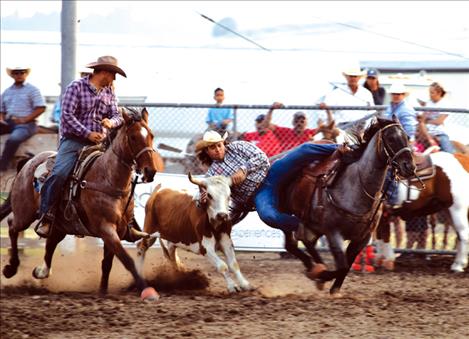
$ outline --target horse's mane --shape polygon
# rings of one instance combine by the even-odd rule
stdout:
[[[122,106],[121,111],[125,111],[126,114],[130,117],[133,122],[141,121],[142,119],[142,113],[137,110],[133,108],[127,107],[123,107]],[[125,125],[123,123],[122,125],[116,128],[111,129],[108,134],[106,139],[102,142],[106,150],[109,146],[110,146],[117,135],[118,131]]]
[[[347,164],[354,162],[359,160],[367,147],[369,143],[376,133],[382,128],[388,125],[395,123],[394,121],[390,120],[377,118],[365,129],[362,136],[358,131],[350,130],[346,132],[353,134],[359,141],[359,143],[355,145],[352,145],[352,151],[348,152],[343,156],[342,160]]]

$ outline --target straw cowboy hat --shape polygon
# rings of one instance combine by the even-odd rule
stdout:
[[[15,71],[25,71],[27,76],[28,75],[29,75],[31,69],[27,67],[14,67],[10,68],[6,68],[6,70],[7,74],[11,77],[13,77],[12,72]]]
[[[212,130],[204,133],[202,140],[198,141],[195,148],[195,152],[199,152],[209,146],[217,143],[223,141],[225,141],[228,135],[226,131],[222,137],[218,132]]]
[[[89,63],[86,67],[89,68],[100,70],[104,70],[117,73],[123,76],[123,77],[127,77],[125,72],[119,67],[118,66],[117,60],[115,57],[111,56],[102,56],[98,58],[96,62]]]
[[[400,83],[395,83],[391,85],[389,92],[392,94],[402,94],[407,93],[407,90],[404,84]]]
[[[350,67],[352,68],[348,68],[343,71],[343,75],[350,76],[360,76],[360,77],[364,75],[366,73],[358,67]]]

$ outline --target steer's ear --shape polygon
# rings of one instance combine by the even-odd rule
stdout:
[[[232,178],[230,177],[226,177],[227,181],[227,183],[231,188],[232,184]]]

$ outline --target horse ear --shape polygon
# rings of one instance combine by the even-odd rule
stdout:
[[[123,109],[122,112],[122,116],[126,125],[128,125],[131,121],[132,120],[130,116],[127,113],[125,109]]]
[[[146,108],[147,107],[144,107],[141,112],[141,115],[143,119],[147,124],[148,122],[148,112]]]
[[[392,117],[392,121],[397,122],[399,122],[399,120],[395,114],[393,114]]]

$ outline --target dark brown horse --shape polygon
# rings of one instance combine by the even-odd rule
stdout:
[[[318,178],[306,170],[293,181],[288,189],[287,211],[298,216],[314,235],[310,240],[304,243],[311,257],[298,249],[297,243],[290,234],[286,234],[286,249],[303,261],[307,270],[307,276],[318,281],[319,288],[327,281],[335,280],[330,290],[331,295],[339,293],[342,284],[356,256],[369,241],[373,228],[379,217],[378,209],[382,198],[384,180],[389,167],[401,176],[406,178],[413,175],[415,168],[407,136],[399,122],[378,119],[365,132],[363,141],[358,149],[352,151],[358,160],[341,169],[333,181],[316,190],[314,188]],[[317,263],[322,263],[320,256],[315,249],[316,240],[322,235],[326,236],[335,261],[336,270],[326,270],[323,265],[313,265],[311,258]],[[345,253],[342,248],[344,240],[350,240]]]
[[[128,223],[132,217],[133,201],[128,205],[131,198],[131,185],[134,168],[143,173],[143,182],[151,182],[157,170],[162,170],[162,160],[153,148],[153,135],[148,125],[148,112],[144,108],[141,113],[133,111],[132,116],[123,111],[124,124],[116,132],[115,136],[107,150],[97,158],[83,178],[87,186],[80,191],[77,200],[77,209],[90,236],[101,238],[104,242],[104,257],[102,261],[102,275],[100,289],[101,294],[107,293],[109,275],[112,265],[113,257],[117,256],[135,280],[136,286],[144,298],[155,301],[159,296],[152,287],[147,287],[146,283],[138,273],[133,260],[120,243],[129,233]],[[15,177],[8,200],[1,208],[3,219],[11,210],[14,215],[8,219],[11,248],[9,264],[4,267],[3,274],[8,278],[14,276],[20,263],[18,255],[18,233],[27,229],[36,218],[41,196],[33,187],[35,169],[55,152],[42,152],[28,161]],[[53,254],[58,243],[63,240],[67,233],[67,222],[62,213],[59,213],[46,243],[46,250],[43,265],[33,270],[33,276],[38,279],[43,279],[49,276]],[[134,235],[143,236],[146,234],[134,231]]]

